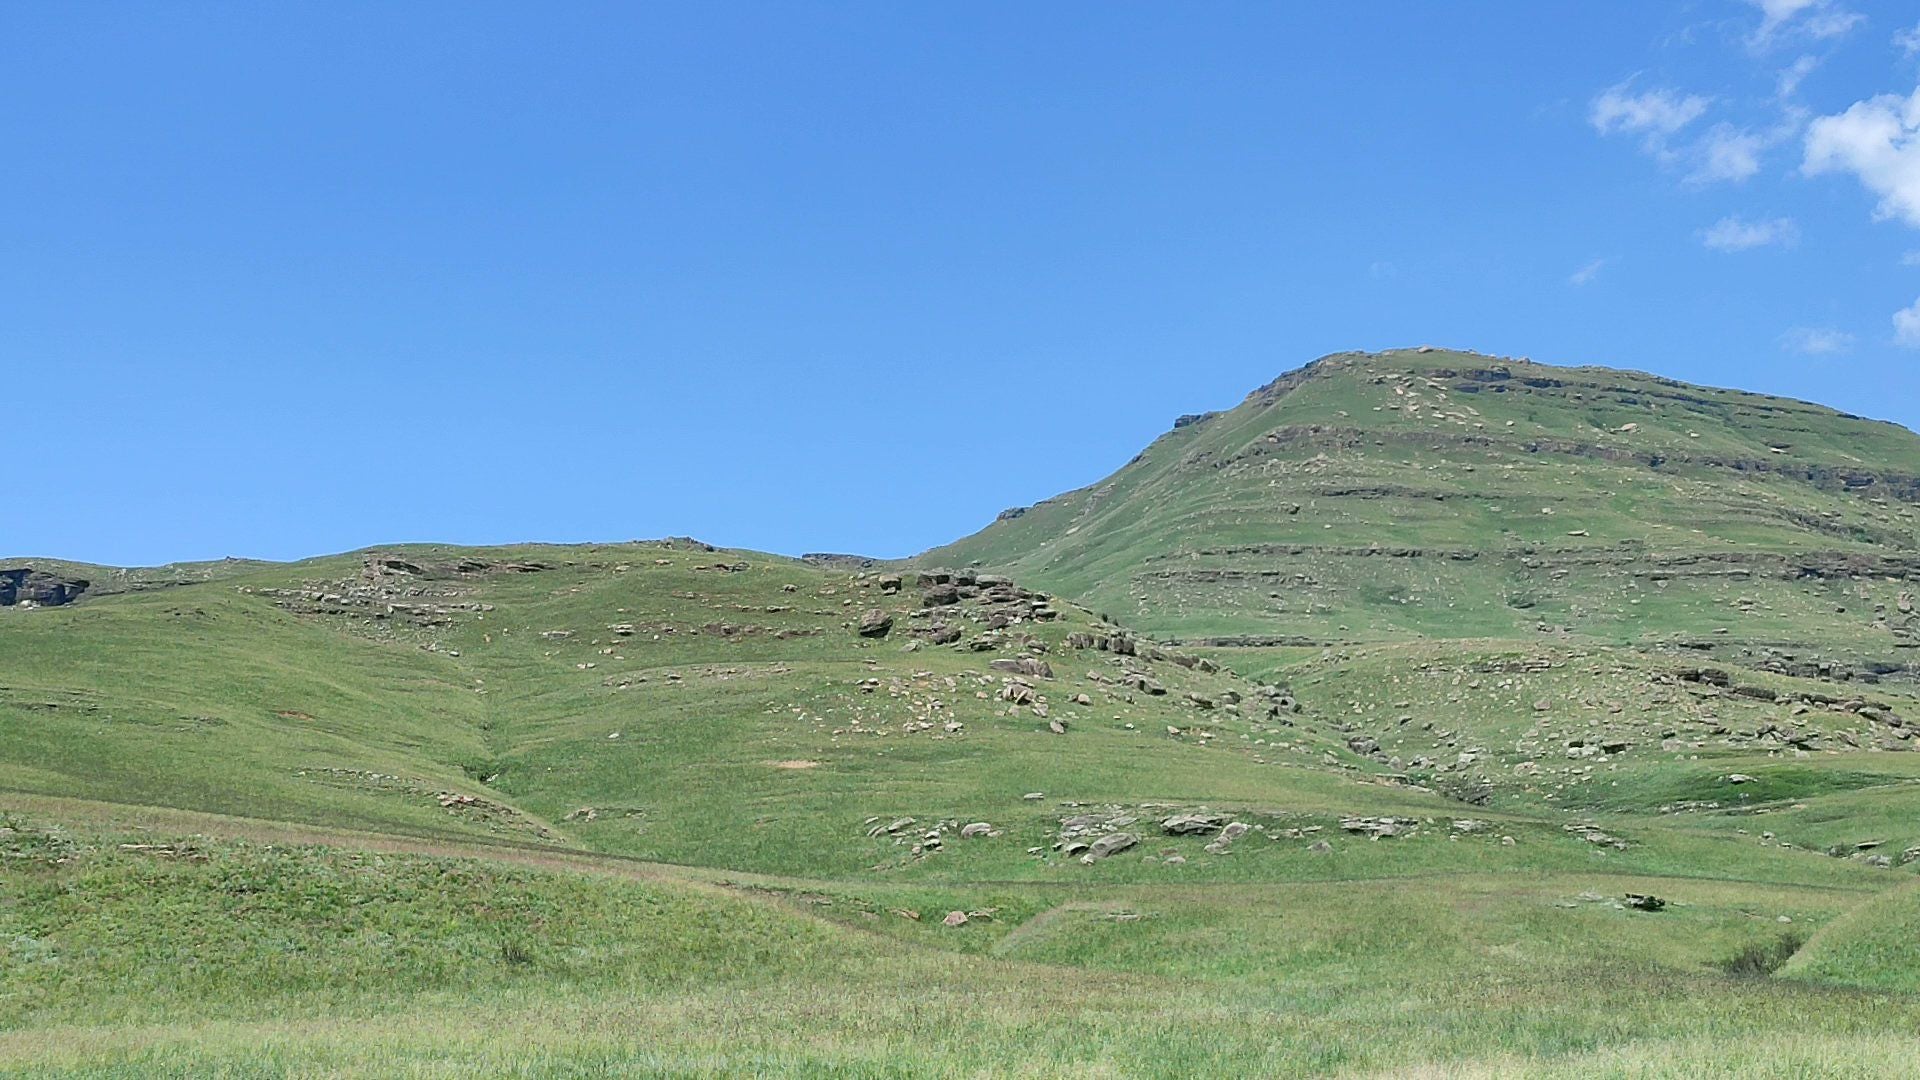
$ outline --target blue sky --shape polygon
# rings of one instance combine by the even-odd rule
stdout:
[[[12,470],[0,552],[133,564],[234,554],[282,559],[394,541],[614,540],[680,533],[760,549],[905,555],[979,528],[996,513],[1105,476],[1184,413],[1228,406],[1274,375],[1327,352],[1431,342],[1563,363],[1600,363],[1799,397],[1920,427],[1920,20],[1913,5],[1811,0],[1609,4],[1525,2],[1460,5],[908,4],[13,4],[0,11],[0,367],[8,390],[0,453]]]

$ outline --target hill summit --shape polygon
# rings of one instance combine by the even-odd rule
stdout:
[[[990,568],[1074,597],[1144,630],[1202,645],[1310,645],[1417,638],[1580,636],[1627,644],[1737,652],[1764,665],[1819,665],[1844,652],[1865,668],[1905,668],[1920,637],[1909,589],[1920,568],[1920,437],[1900,427],[1801,402],[1598,367],[1567,368],[1467,352],[1424,348],[1329,355],[1262,386],[1231,410],[1188,416],[1107,479],[1007,513],[978,533],[923,555],[922,562]]]

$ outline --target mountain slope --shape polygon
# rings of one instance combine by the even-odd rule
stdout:
[[[1903,666],[1917,640],[1909,591],[1920,576],[1920,437],[1896,426],[1844,415],[1819,406],[1599,368],[1562,368],[1458,352],[1425,349],[1332,355],[1272,382],[1227,411],[1186,418],[1108,479],[1006,515],[978,533],[920,557],[919,564],[969,566],[1013,573],[1154,633],[1191,641],[1292,643],[1571,634],[1624,643],[1706,645],[1764,658],[1770,649],[1814,657],[1845,652],[1857,663]]]

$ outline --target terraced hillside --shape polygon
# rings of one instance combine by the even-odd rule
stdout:
[[[1425,349],[1332,355],[1273,381],[1229,411],[1187,417],[1107,480],[1010,512],[977,534],[927,554],[921,562],[1006,571],[1160,635],[1196,643],[1311,645],[1437,638],[1581,639],[1711,655],[1791,674],[1911,673],[1920,637],[1913,592],[1920,577],[1920,437],[1899,427],[1840,414],[1820,406],[1600,368],[1562,368],[1469,353]]]
[[[125,574],[70,564],[5,564],[90,585],[69,602],[16,604],[0,611],[0,1070],[28,1075],[441,1072],[1256,1075],[1424,1068],[1536,1074],[1750,1065],[1749,1072],[1893,1073],[1913,1054],[1920,1003],[1873,944],[1899,924],[1920,858],[1920,757],[1909,752],[1920,704],[1903,683],[1764,671],[1565,637],[1360,643],[1333,649],[1202,649],[1156,642],[1072,603],[991,574],[796,560],[681,541],[575,547],[396,547],[306,561]]]

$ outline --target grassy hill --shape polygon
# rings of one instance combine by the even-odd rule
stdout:
[[[1920,1005],[1905,952],[1920,843],[1920,689],[1907,666],[1915,437],[1808,406],[1612,373],[1410,352],[1330,358],[1170,434],[1107,482],[1038,506],[906,568],[718,549],[694,541],[482,548],[409,544],[279,565],[236,561],[137,572],[28,559],[2,563],[89,584],[73,603],[0,610],[0,1075],[1701,1075],[1903,1075],[1919,1047]]]
[[[1185,418],[1115,474],[1095,484],[1007,514],[977,534],[926,554],[923,564],[987,567],[1069,595],[1153,633],[1187,640],[1320,642],[1573,635],[1622,644],[1695,647],[1794,666],[1838,663],[1864,669],[1911,666],[1920,621],[1903,601],[1920,570],[1920,435],[1818,406],[1606,369],[1557,367],[1467,353],[1426,349],[1330,356],[1273,381],[1230,410]]]

